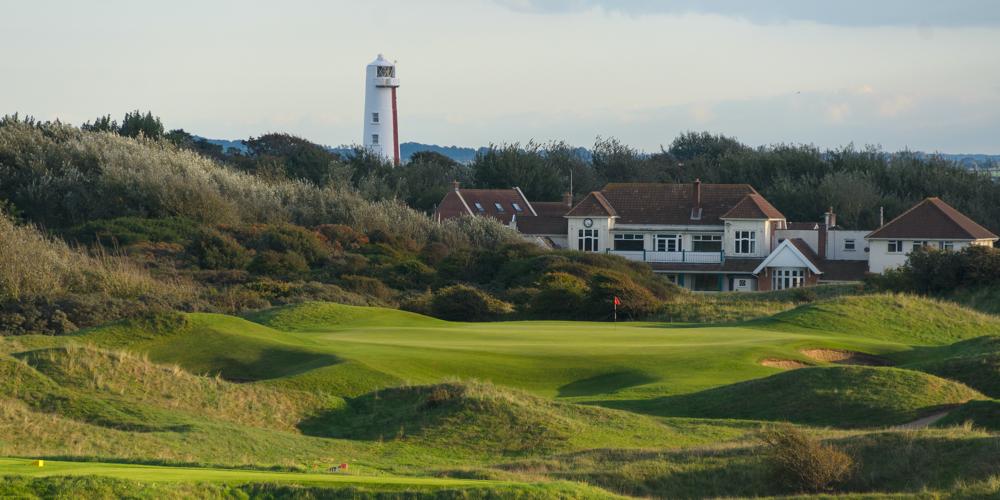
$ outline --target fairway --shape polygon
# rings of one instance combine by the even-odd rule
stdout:
[[[717,496],[742,496],[771,488],[753,448],[760,428],[787,421],[866,453],[871,443],[892,442],[901,431],[891,428],[949,412],[980,425],[994,425],[996,383],[979,367],[996,356],[1000,321],[943,303],[877,295],[823,301],[763,320],[732,324],[696,325],[647,322],[607,323],[563,321],[448,322],[401,311],[316,302],[276,308],[241,317],[206,313],[176,313],[117,322],[63,336],[25,336],[1,341],[0,385],[9,399],[0,409],[8,415],[10,438],[0,438],[2,455],[59,459],[37,468],[27,459],[0,459],[0,473],[26,477],[89,476],[171,485],[205,483],[245,489],[267,484],[374,491],[412,491],[473,496],[486,491],[510,496],[591,498],[620,493],[657,496],[655,492],[712,492]],[[921,446],[945,446],[939,437],[968,445],[956,461],[975,461],[995,447],[995,437],[970,429],[921,436]],[[718,482],[712,470],[743,464],[754,479]],[[325,472],[341,462],[350,462],[350,474]],[[927,484],[946,488],[946,474]]]
[[[486,487],[509,485],[514,483],[498,481],[454,479],[351,475],[346,473],[308,473],[246,470],[199,467],[178,467],[94,462],[44,461],[44,467],[34,465],[35,460],[14,458],[0,458],[0,475],[13,474],[35,477],[58,476],[100,476],[141,481],[199,482],[217,482],[231,484],[254,482],[268,482],[304,485],[325,485],[336,486],[371,485],[420,488]]]
[[[642,399],[688,393],[781,372],[759,364],[765,357],[813,362],[799,351],[808,348],[846,349],[881,355],[909,350],[907,345],[871,337],[793,327],[776,330],[764,325],[722,326],[682,326],[651,323],[610,323],[531,321],[490,323],[450,323],[396,311],[314,303],[285,308],[249,318],[257,322],[214,314],[190,314],[187,332],[148,337],[110,328],[87,332],[76,338],[102,346],[117,347],[148,353],[153,361],[178,364],[195,373],[213,373],[237,381],[254,380],[293,387],[320,388],[326,384],[353,395],[401,383],[427,384],[453,378],[481,380],[521,389],[543,396],[579,402]]]

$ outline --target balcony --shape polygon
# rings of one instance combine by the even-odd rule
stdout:
[[[719,251],[706,252],[702,251],[679,251],[673,252],[636,250],[638,251],[612,250],[607,250],[607,254],[617,255],[625,258],[629,260],[651,263],[682,263],[705,264],[721,264],[724,260],[724,256],[723,252]]]

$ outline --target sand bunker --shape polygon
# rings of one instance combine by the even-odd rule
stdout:
[[[766,358],[759,361],[761,365],[768,367],[784,369],[795,369],[809,367],[810,365],[801,361],[784,359],[770,358]]]
[[[845,350],[825,349],[803,349],[800,352],[809,357],[816,360],[830,363],[846,365],[875,366],[890,366],[892,363],[885,359],[880,357],[868,354]]]

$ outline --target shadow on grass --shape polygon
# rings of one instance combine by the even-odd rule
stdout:
[[[300,350],[270,347],[260,350],[258,355],[250,360],[244,357],[232,356],[225,352],[216,352],[205,362],[212,367],[209,371],[208,375],[217,375],[230,382],[248,382],[273,379],[297,375],[311,370],[343,363],[344,359],[332,354],[318,353]]]
[[[607,373],[584,379],[577,380],[558,388],[558,397],[587,396],[612,393],[624,389],[654,382],[659,379],[643,372],[635,370],[623,370],[615,372]]]

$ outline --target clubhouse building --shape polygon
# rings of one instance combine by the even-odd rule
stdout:
[[[998,237],[937,198],[926,199],[877,230],[849,230],[838,227],[832,207],[820,222],[791,222],[749,184],[710,184],[697,181],[686,184],[641,183],[614,183],[590,193],[574,205],[568,196],[561,202],[530,202],[519,189],[462,189],[456,182],[435,212],[438,219],[462,216],[490,216],[518,230],[525,238],[547,247],[620,255],[626,259],[643,262],[678,285],[698,292],[778,290],[827,283],[860,281],[867,272],[879,273],[905,262],[907,254],[915,248],[928,245],[947,250],[957,250],[968,245],[992,245]]]

